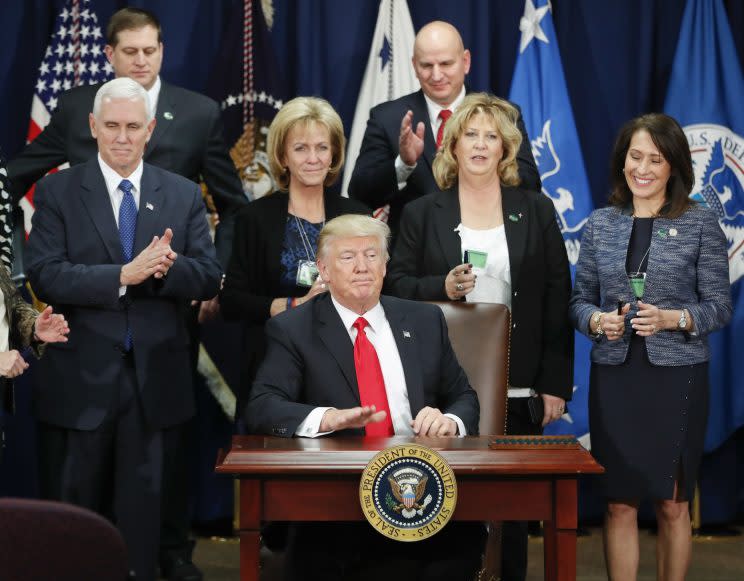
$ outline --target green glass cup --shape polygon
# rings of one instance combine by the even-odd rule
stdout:
[[[637,300],[642,300],[644,293],[646,276],[646,272],[636,272],[634,273],[629,273],[628,276],[634,295]]]

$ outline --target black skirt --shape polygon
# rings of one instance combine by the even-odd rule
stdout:
[[[703,450],[708,410],[708,363],[671,367],[653,365],[649,362],[644,338],[633,335],[627,359],[622,365],[591,364],[589,413],[592,454],[607,472],[600,477],[606,498],[619,500],[642,499],[662,500],[674,498],[674,482],[680,480],[679,496],[691,501]]]

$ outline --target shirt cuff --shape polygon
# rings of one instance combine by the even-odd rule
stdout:
[[[334,408],[330,407],[317,407],[312,410],[300,424],[295,431],[295,435],[299,437],[307,437],[312,438],[325,435],[332,432],[319,432],[319,430],[322,418],[326,411]]]
[[[455,421],[458,427],[458,437],[463,437],[467,435],[467,431],[463,422],[458,416],[448,413],[443,414],[443,415]]]
[[[119,289],[119,298],[123,297],[126,294],[127,290],[127,286],[120,286]]]
[[[399,154],[395,160],[395,165],[396,177],[398,184],[399,191],[405,188],[407,180],[416,168],[417,164],[410,166],[404,163]]]

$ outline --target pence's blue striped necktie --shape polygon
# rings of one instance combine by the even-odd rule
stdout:
[[[125,263],[131,262],[133,255],[134,243],[138,213],[135,201],[132,193],[133,185],[129,180],[125,179],[119,184],[119,188],[123,193],[123,197],[119,212],[119,232],[123,255]],[[124,343],[124,347],[127,351],[131,350],[133,343],[131,329],[127,320],[127,328]]]
[[[134,185],[128,180],[124,178],[119,185],[119,189],[124,193],[119,212],[119,231],[123,254],[126,264],[132,260],[137,219],[137,209],[132,191]]]

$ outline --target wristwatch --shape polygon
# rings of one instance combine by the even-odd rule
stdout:
[[[596,325],[596,330],[595,335],[598,336],[604,335],[604,331],[601,324],[601,317],[603,313],[600,311],[596,311],[592,316],[592,322]]]
[[[681,315],[677,323],[677,326],[678,330],[685,330],[687,326],[687,318],[686,311],[687,310],[683,309],[681,311]]]

